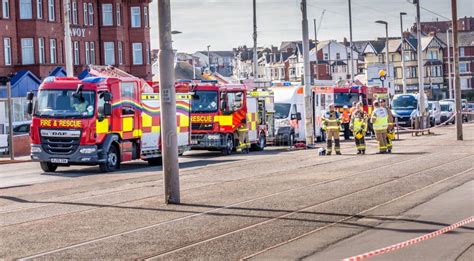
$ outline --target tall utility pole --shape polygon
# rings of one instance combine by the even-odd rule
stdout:
[[[349,10],[349,19],[350,37],[350,54],[351,70],[351,83],[355,82],[354,81],[354,57],[353,46],[353,42],[352,23],[352,15],[351,0],[348,0]]]
[[[211,45],[207,45],[207,51],[208,59],[209,73],[212,74],[211,67],[211,62],[210,49]]]
[[[459,67],[459,56],[458,35],[457,12],[457,0],[451,0],[452,17],[453,41],[453,53],[455,72],[455,96],[456,118],[456,122],[457,140],[463,140],[462,119],[461,95]]]
[[[452,99],[453,97],[453,91],[452,78],[451,65],[450,42],[450,38],[449,34],[450,32],[450,28],[448,28],[446,32],[447,40],[447,50],[448,68],[448,95],[449,99]]]
[[[309,48],[310,46],[309,41],[308,22],[307,15],[307,0],[301,0],[302,21],[303,41],[303,48],[304,70],[304,102],[305,122],[305,126],[306,146],[312,146],[314,143],[314,134],[313,127],[314,129],[313,120],[312,106],[311,75],[310,67]]]
[[[253,50],[253,69],[254,79],[258,79],[259,78],[258,73],[258,63],[257,44],[257,21],[256,0],[253,0],[253,39],[254,43]]]
[[[423,53],[421,41],[421,28],[420,5],[420,0],[413,0],[413,2],[416,6],[416,10],[417,16],[416,14],[417,34],[417,53],[418,71],[419,93],[419,111],[421,114],[421,121],[420,128],[424,129],[426,124],[426,112],[425,103],[424,80],[424,76],[423,57]]]
[[[318,80],[319,78],[319,70],[318,65],[319,67],[318,54],[318,48],[317,31],[317,26],[316,19],[313,20],[314,24],[315,45],[315,79]]]
[[[14,154],[13,133],[13,118],[12,103],[11,82],[9,77],[5,83],[6,85],[7,98],[8,122],[9,126],[8,127],[9,132],[8,135],[8,146],[10,158],[12,160],[14,160]]]
[[[160,90],[161,112],[161,139],[163,151],[163,165],[164,181],[165,203],[180,204],[179,168],[178,159],[177,125],[176,118],[176,100],[175,81],[173,63],[174,65],[174,54],[172,46],[171,21],[170,0],[158,0],[159,37],[160,43],[159,67],[160,71]]]
[[[401,36],[401,47],[400,45],[401,51],[401,61],[402,79],[402,89],[404,94],[406,94],[407,90],[406,78],[405,71],[405,60],[404,53],[405,49],[404,48],[405,44],[404,37],[403,18],[404,15],[408,15],[407,14],[406,12],[400,12],[400,18]]]
[[[66,73],[68,77],[72,77],[73,75],[73,71],[72,50],[71,34],[70,29],[70,0],[66,0],[63,2],[64,16],[63,14],[64,20],[64,41],[65,65]]]

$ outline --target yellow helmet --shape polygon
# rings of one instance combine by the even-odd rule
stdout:
[[[363,134],[361,132],[357,132],[359,133],[356,133],[355,137],[356,139],[360,139],[363,138]]]
[[[389,132],[388,134],[387,132],[387,137],[392,140],[395,139],[395,133],[393,132]]]

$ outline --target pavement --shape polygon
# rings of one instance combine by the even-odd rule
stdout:
[[[164,205],[162,172],[160,167],[146,167],[146,163],[136,162],[125,164],[120,172],[101,174],[96,167],[82,167],[62,168],[56,173],[42,173],[37,163],[6,164],[1,166],[0,182],[0,260],[26,259],[68,259],[227,260],[246,259],[269,260],[333,260],[358,254],[428,233],[473,215],[472,198],[474,147],[474,124],[466,124],[464,141],[456,141],[454,126],[436,129],[434,135],[420,136],[402,135],[391,155],[376,155],[376,143],[368,140],[368,155],[356,156],[353,142],[343,142],[343,156],[317,156],[317,150],[303,150],[291,151],[281,148],[245,155],[238,154],[227,157],[205,152],[192,152],[181,158],[181,205]],[[453,260],[472,256],[472,224],[455,231],[379,258]]]

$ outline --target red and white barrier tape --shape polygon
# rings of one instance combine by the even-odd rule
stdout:
[[[380,255],[396,250],[407,247],[414,244],[430,239],[445,233],[453,230],[457,228],[470,223],[474,221],[474,215],[468,218],[449,226],[428,234],[409,240],[396,244],[383,248],[369,252],[359,255],[343,259],[343,261],[357,261]]]
[[[438,128],[442,126],[446,125],[454,119],[456,115],[452,115],[449,119],[444,122],[437,125],[433,127],[424,129],[412,129],[399,126],[397,127],[400,129],[405,131],[416,132],[428,131],[432,129]]]

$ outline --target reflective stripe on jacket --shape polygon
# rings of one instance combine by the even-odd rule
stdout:
[[[361,111],[356,111],[352,114],[350,126],[354,133],[356,133],[360,131],[366,132],[367,130],[367,122],[365,112]]]

